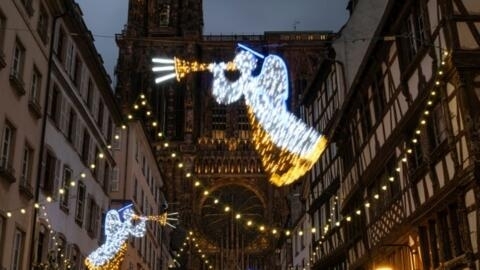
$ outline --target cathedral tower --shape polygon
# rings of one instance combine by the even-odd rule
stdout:
[[[299,95],[323,58],[326,46],[334,35],[328,32],[267,32],[263,35],[233,35],[203,36],[203,13],[201,0],[170,1],[166,0],[130,0],[128,23],[122,33],[117,36],[119,55],[116,71],[117,79],[116,94],[125,113],[137,113],[133,108],[141,93],[146,95],[152,115],[144,118],[145,128],[152,131],[152,142],[157,154],[157,158],[165,176],[165,192],[172,211],[179,211],[181,215],[179,227],[194,231],[203,250],[217,269],[274,269],[275,262],[274,251],[277,238],[267,234],[259,234],[246,228],[231,215],[226,215],[211,198],[217,198],[241,213],[245,218],[249,217],[268,226],[284,227],[288,214],[285,196],[287,189],[274,187],[268,182],[257,153],[251,143],[251,133],[243,100],[227,106],[216,103],[211,93],[212,76],[208,72],[191,74],[180,81],[173,80],[158,84],[154,83],[155,76],[151,70],[153,57],[171,58],[178,57],[187,60],[207,63],[233,60],[238,42],[243,43],[264,54],[277,54],[285,59],[289,68],[290,92],[289,107],[295,111]],[[200,269],[203,260],[197,256],[189,256],[181,264],[189,269]],[[202,183],[201,189],[193,185],[197,180]],[[204,190],[208,190],[211,196],[204,196]]]

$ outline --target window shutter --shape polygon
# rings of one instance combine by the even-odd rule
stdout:
[[[91,142],[89,146],[88,161],[87,167],[91,168],[90,166],[91,164],[95,164],[96,166],[95,157],[95,145],[94,140],[91,139]],[[93,169],[96,170],[98,170],[98,168]]]
[[[96,172],[96,177],[99,184],[103,187],[104,183],[104,160],[99,160],[98,156],[95,156],[95,161],[96,159],[95,165],[96,163],[96,167],[95,169],[97,173]]]
[[[100,98],[97,98],[98,92],[94,91],[92,97],[93,95],[92,104],[92,109],[91,113],[93,117],[94,120],[97,120],[97,115],[99,103]]]
[[[94,237],[98,237],[99,236],[99,232],[100,226],[99,227],[101,215],[100,212],[100,208],[99,206],[95,201],[94,205],[95,205],[94,222],[93,226],[94,230]]]
[[[72,128],[71,141],[73,145],[74,148],[77,149],[77,137],[79,137],[79,134],[77,134],[78,128],[77,130],[79,120],[78,115],[74,110],[73,106],[71,106],[69,111],[68,114],[67,127],[67,133],[68,131],[68,127],[70,119],[70,115],[71,111],[73,111],[74,123],[72,124]]]
[[[57,198],[58,194],[58,190],[60,186],[61,182],[60,175],[61,175],[60,170],[61,172],[61,160],[57,159],[55,162],[55,173],[54,184],[53,188],[52,197]]]
[[[76,124],[74,145],[78,153],[81,153],[82,136],[83,132],[82,131],[82,125],[79,117],[77,117],[77,122]]]
[[[48,89],[48,102],[47,107],[48,105],[47,111],[47,115],[50,116],[51,116],[51,112],[53,104],[53,99],[52,101],[53,96],[53,92],[56,87],[56,84],[54,83],[52,83],[51,89]]]
[[[46,163],[47,151],[44,151],[44,152],[41,158],[41,165],[40,163],[41,169],[40,182],[39,184],[41,188],[44,188],[45,186],[46,179],[45,175],[46,167]]]
[[[68,130],[68,109],[69,105],[66,96],[63,96],[62,99],[61,105],[61,109],[60,114],[61,112],[60,119],[60,130],[62,130],[64,134],[67,134]]]
[[[66,43],[68,43],[67,48],[67,52],[65,64],[65,68],[68,74],[70,75],[72,62],[73,56],[73,43],[69,41]]]

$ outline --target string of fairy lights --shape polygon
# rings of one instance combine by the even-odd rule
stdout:
[[[60,203],[61,200],[75,198],[76,194],[65,198],[66,192],[66,188],[67,187],[63,186],[58,188],[58,200],[51,196],[45,196],[43,201],[40,200],[32,203],[27,207],[12,209],[6,212],[7,218],[14,218],[14,216],[17,212],[24,216],[27,212],[27,208],[30,207],[36,211],[38,211],[38,216],[36,222],[41,224],[47,228],[52,247],[53,249],[48,251],[53,251],[55,254],[55,260],[60,259],[64,265],[68,270],[74,266],[72,261],[67,257],[66,250],[66,246],[61,246],[67,243],[62,243],[59,241],[61,232],[55,230],[52,224],[47,210],[47,206],[51,204],[56,202]],[[70,188],[77,187],[78,177],[73,178],[66,184]],[[42,261],[36,266],[43,267],[47,267],[49,263],[48,261]],[[82,179],[86,178],[86,174],[82,172],[79,176],[81,180]],[[60,263],[57,260],[56,263]]]
[[[182,246],[178,251],[173,259],[173,263],[176,264],[180,264],[179,260],[180,261],[184,253],[193,251],[202,261],[208,269],[213,269],[214,267],[212,263],[212,260],[208,258],[205,251],[202,248],[197,240],[197,235],[196,237],[193,231],[189,231],[188,237],[187,235],[185,239],[185,240],[182,244]],[[171,268],[174,268],[174,264],[168,266]]]
[[[425,108],[420,116],[412,137],[405,141],[404,148],[396,161],[395,174],[390,175],[379,187],[384,193],[378,192],[374,194],[369,198],[364,198],[363,206],[343,215],[336,216],[335,212],[341,203],[338,196],[333,197],[335,201],[330,213],[331,219],[324,226],[321,230],[312,226],[306,230],[298,230],[297,234],[301,236],[308,232],[313,234],[320,233],[320,240],[317,241],[317,251],[324,242],[330,230],[334,227],[340,227],[365,213],[374,204],[383,198],[388,190],[389,182],[397,181],[404,165],[408,163],[408,156],[413,153],[413,146],[418,143],[422,134],[423,127],[427,125],[430,118],[431,110],[438,98],[438,91],[442,85],[441,80],[444,74],[444,68],[449,55],[446,50],[441,50],[442,59],[435,75],[434,86],[430,92],[428,99],[425,102]],[[229,205],[222,202],[217,198],[213,197],[208,188],[202,184],[200,180],[191,181],[199,193],[210,198],[215,206],[216,205],[227,214],[235,213],[235,220],[260,233],[269,233],[272,235],[277,236],[283,233],[286,236],[292,236],[293,228],[286,229],[273,226],[269,226],[264,222],[248,219],[244,219],[242,213],[235,210]],[[160,129],[159,122],[153,117],[153,113],[144,94],[140,94],[138,101],[133,104],[133,110],[137,112],[144,108],[144,117],[149,120],[148,124],[155,132],[156,138],[164,140],[162,145],[164,149],[169,149],[170,145],[164,134]],[[45,205],[49,203],[60,201],[50,196],[46,196],[44,201],[39,201],[32,203],[33,208],[37,209],[41,214],[39,218],[46,222],[52,236],[54,242],[54,246],[58,246],[59,244],[49,220]],[[58,190],[59,198],[66,193],[66,187],[72,188],[76,186],[78,180],[72,180],[65,186],[60,186]],[[6,212],[6,217],[11,218],[18,212],[22,215],[27,214],[27,208],[17,208]],[[172,149],[169,157],[177,158],[178,162],[176,165],[179,169],[185,167],[178,154]],[[97,159],[105,159],[105,152],[100,152],[94,161],[88,166],[92,171],[96,169],[96,165]],[[193,172],[185,171],[185,177],[191,179],[195,178]],[[127,114],[127,120],[135,120],[134,114]],[[82,172],[79,177],[82,179],[86,178],[86,172]],[[195,243],[195,237],[188,236],[187,239]],[[121,135],[115,134],[114,139],[119,140]],[[106,151],[111,151],[111,145],[107,145]],[[125,129],[128,127],[124,124],[120,128]],[[206,254],[201,254],[201,248],[199,254],[204,258]],[[205,260],[207,267],[209,261]]]
[[[444,74],[444,68],[448,59],[449,55],[448,51],[440,49],[441,59],[439,67],[434,76],[434,84],[430,92],[428,97],[424,102],[425,107],[414,130],[412,137],[406,140],[400,153],[397,154],[398,158],[395,162],[396,166],[393,174],[389,175],[380,185],[380,190],[373,194],[369,194],[370,197],[364,199],[362,206],[342,215],[336,213],[341,202],[338,196],[333,197],[334,201],[330,211],[330,217],[322,228],[316,228],[313,226],[305,230],[301,229],[295,232],[300,236],[309,233],[314,234],[319,233],[320,237],[316,244],[316,251],[323,244],[329,233],[335,227],[340,227],[367,213],[371,207],[382,199],[386,198],[389,185],[399,180],[399,177],[402,171],[402,167],[407,165],[409,155],[413,153],[413,149],[415,144],[419,143],[423,128],[427,125],[431,114],[431,110],[438,100],[439,93],[439,89],[442,85],[441,80]],[[227,204],[222,203],[218,198],[213,197],[208,188],[202,184],[201,180],[196,180],[192,182],[201,195],[209,197],[215,206],[216,205],[227,214],[235,213],[235,220],[260,233],[269,233],[272,235],[277,236],[283,233],[286,236],[292,236],[293,228],[280,228],[273,226],[269,226],[264,222],[244,219],[242,213],[237,211]],[[134,104],[134,109],[138,111],[141,107],[148,108],[145,95],[141,94],[140,99],[141,106]],[[186,172],[185,176],[188,178],[194,178],[193,172]],[[151,126],[155,128],[158,127],[158,122],[152,119]],[[165,140],[163,144],[165,150],[169,147],[169,143]],[[147,110],[144,115],[151,117],[153,112]],[[162,132],[158,131],[158,138],[165,139]],[[176,157],[180,158],[176,152],[172,151],[171,157]],[[179,160],[177,168],[183,168],[183,163]],[[133,115],[129,115],[128,119],[133,119]],[[311,253],[315,256],[317,252]]]

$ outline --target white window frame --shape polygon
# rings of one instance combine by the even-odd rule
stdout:
[[[24,234],[20,229],[16,228],[14,234],[13,244],[12,249],[11,270],[18,270],[22,269],[22,261],[24,249]]]
[[[12,56],[12,60],[11,75],[16,78],[20,81],[22,81],[22,78],[25,61],[25,55],[26,51],[25,50],[25,46],[19,41],[21,40],[16,39],[14,47]]]
[[[2,146],[1,144],[2,149],[0,159],[0,167],[3,168],[7,168],[12,165],[11,164],[12,154],[12,149],[14,145],[15,137],[15,128],[8,122],[6,122],[4,128],[3,127]]]
[[[34,64],[33,72],[32,70],[32,75],[30,91],[30,100],[34,102],[35,104],[39,104],[40,97],[40,93],[42,78],[42,76],[40,72],[36,66]]]
[[[22,165],[21,169],[20,184],[26,187],[31,187],[30,183],[31,175],[33,160],[33,150],[31,146],[27,143],[25,143],[23,150]]]

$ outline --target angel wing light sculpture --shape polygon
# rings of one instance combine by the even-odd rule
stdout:
[[[167,225],[173,228],[176,227],[169,223],[170,220],[177,220],[178,212],[170,213],[166,212],[158,216],[139,216],[135,214],[131,208],[133,204],[130,204],[118,210],[113,209],[108,211],[105,218],[104,230],[105,236],[105,242],[90,254],[85,260],[85,264],[89,270],[105,270],[120,269],[120,266],[123,261],[128,245],[127,241],[129,236],[142,237],[146,234],[146,221],[153,221],[158,222],[163,226]]]
[[[154,81],[158,83],[174,78],[181,80],[190,72],[208,71],[213,74],[213,80],[212,93],[217,102],[221,104],[229,104],[235,102],[244,96],[248,112],[248,117],[252,130],[252,137],[256,150],[260,154],[263,167],[269,178],[270,182],[278,186],[286,185],[295,181],[309,170],[318,159],[326,147],[327,139],[315,129],[307,125],[288,110],[286,104],[289,88],[287,69],[283,59],[275,55],[264,56],[239,43],[239,51],[232,62],[206,63],[190,62],[176,58],[172,59],[162,59],[156,58],[152,59],[153,63],[162,64],[151,69],[155,72],[171,71],[171,73],[159,77]],[[240,75],[236,81],[230,81],[225,75],[225,71],[232,71],[237,70]],[[263,58],[263,64],[260,72],[257,76],[251,75],[257,65],[257,58]]]

